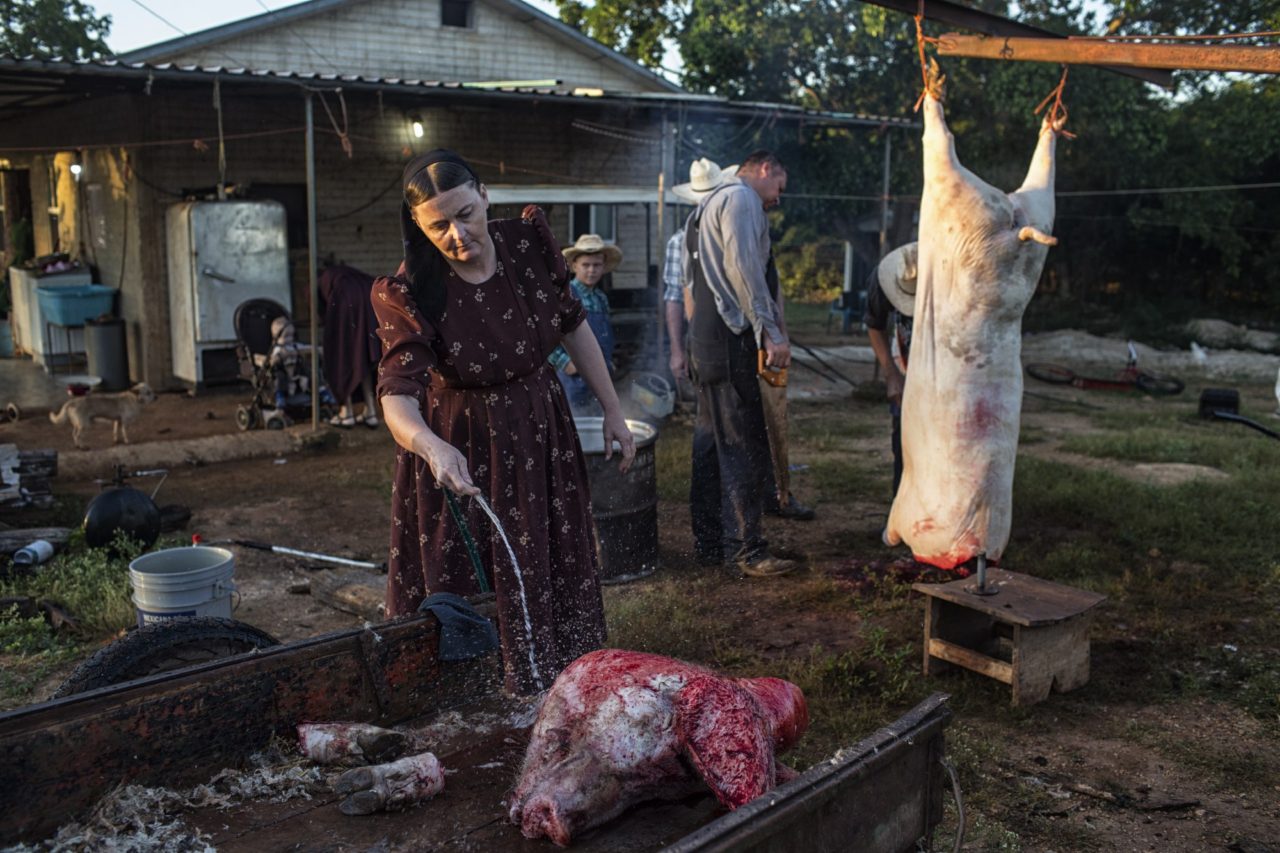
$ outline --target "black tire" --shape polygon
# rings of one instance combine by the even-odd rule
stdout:
[[[179,617],[149,624],[104,647],[80,665],[54,693],[52,698],[62,698],[80,693],[247,652],[279,645],[279,641],[259,629],[231,619],[211,617]]]
[[[1063,366],[1045,363],[1034,363],[1026,365],[1026,372],[1034,378],[1047,383],[1062,385],[1070,384],[1078,377],[1073,371]]]
[[[1145,393],[1155,396],[1172,396],[1181,393],[1186,385],[1180,380],[1170,377],[1163,377],[1145,373],[1139,373],[1135,380],[1136,387]]]
[[[259,414],[257,409],[249,406],[242,405],[237,408],[236,417],[237,426],[242,431],[247,431],[255,428],[258,424],[259,418]]]

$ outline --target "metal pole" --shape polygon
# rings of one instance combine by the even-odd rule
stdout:
[[[308,239],[308,257],[310,317],[311,367],[311,391],[312,427],[314,432],[319,429],[319,390],[320,380],[318,355],[319,349],[317,263],[317,212],[315,166],[315,142],[313,116],[313,95],[308,92],[305,97],[305,128]]]
[[[657,257],[659,270],[657,283],[657,345],[656,364],[651,368],[661,375],[665,375],[663,356],[666,350],[665,307],[664,297],[665,283],[664,279],[666,250],[665,215],[665,173],[660,172],[658,178],[657,229]]]
[[[884,138],[881,211],[881,225],[879,235],[879,254],[882,259],[888,252],[888,232],[890,185],[891,146],[892,136],[887,127],[883,130]]]

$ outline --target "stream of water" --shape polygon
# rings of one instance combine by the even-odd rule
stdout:
[[[527,639],[527,648],[532,675],[539,690],[545,689],[545,685],[537,667],[535,659],[533,630],[529,613],[522,573],[514,552],[503,527],[497,516],[482,495],[476,495],[475,499],[494,525],[498,532],[507,550],[517,580]]]

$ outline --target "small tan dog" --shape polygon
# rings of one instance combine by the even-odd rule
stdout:
[[[105,394],[92,393],[68,400],[57,414],[50,412],[49,420],[57,426],[70,419],[76,448],[84,448],[80,441],[82,432],[95,420],[109,421],[113,422],[113,444],[118,444],[121,438],[128,445],[127,425],[137,419],[143,406],[156,400],[155,394],[146,383],[139,383],[128,391]]]

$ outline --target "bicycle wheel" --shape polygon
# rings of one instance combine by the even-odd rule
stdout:
[[[1030,376],[1046,383],[1062,385],[1070,384],[1078,377],[1073,371],[1063,366],[1045,363],[1034,363],[1026,365],[1026,371]]]
[[[1138,389],[1154,396],[1170,396],[1180,394],[1186,386],[1181,380],[1170,377],[1163,377],[1145,373],[1139,373],[1135,379],[1135,383]]]

